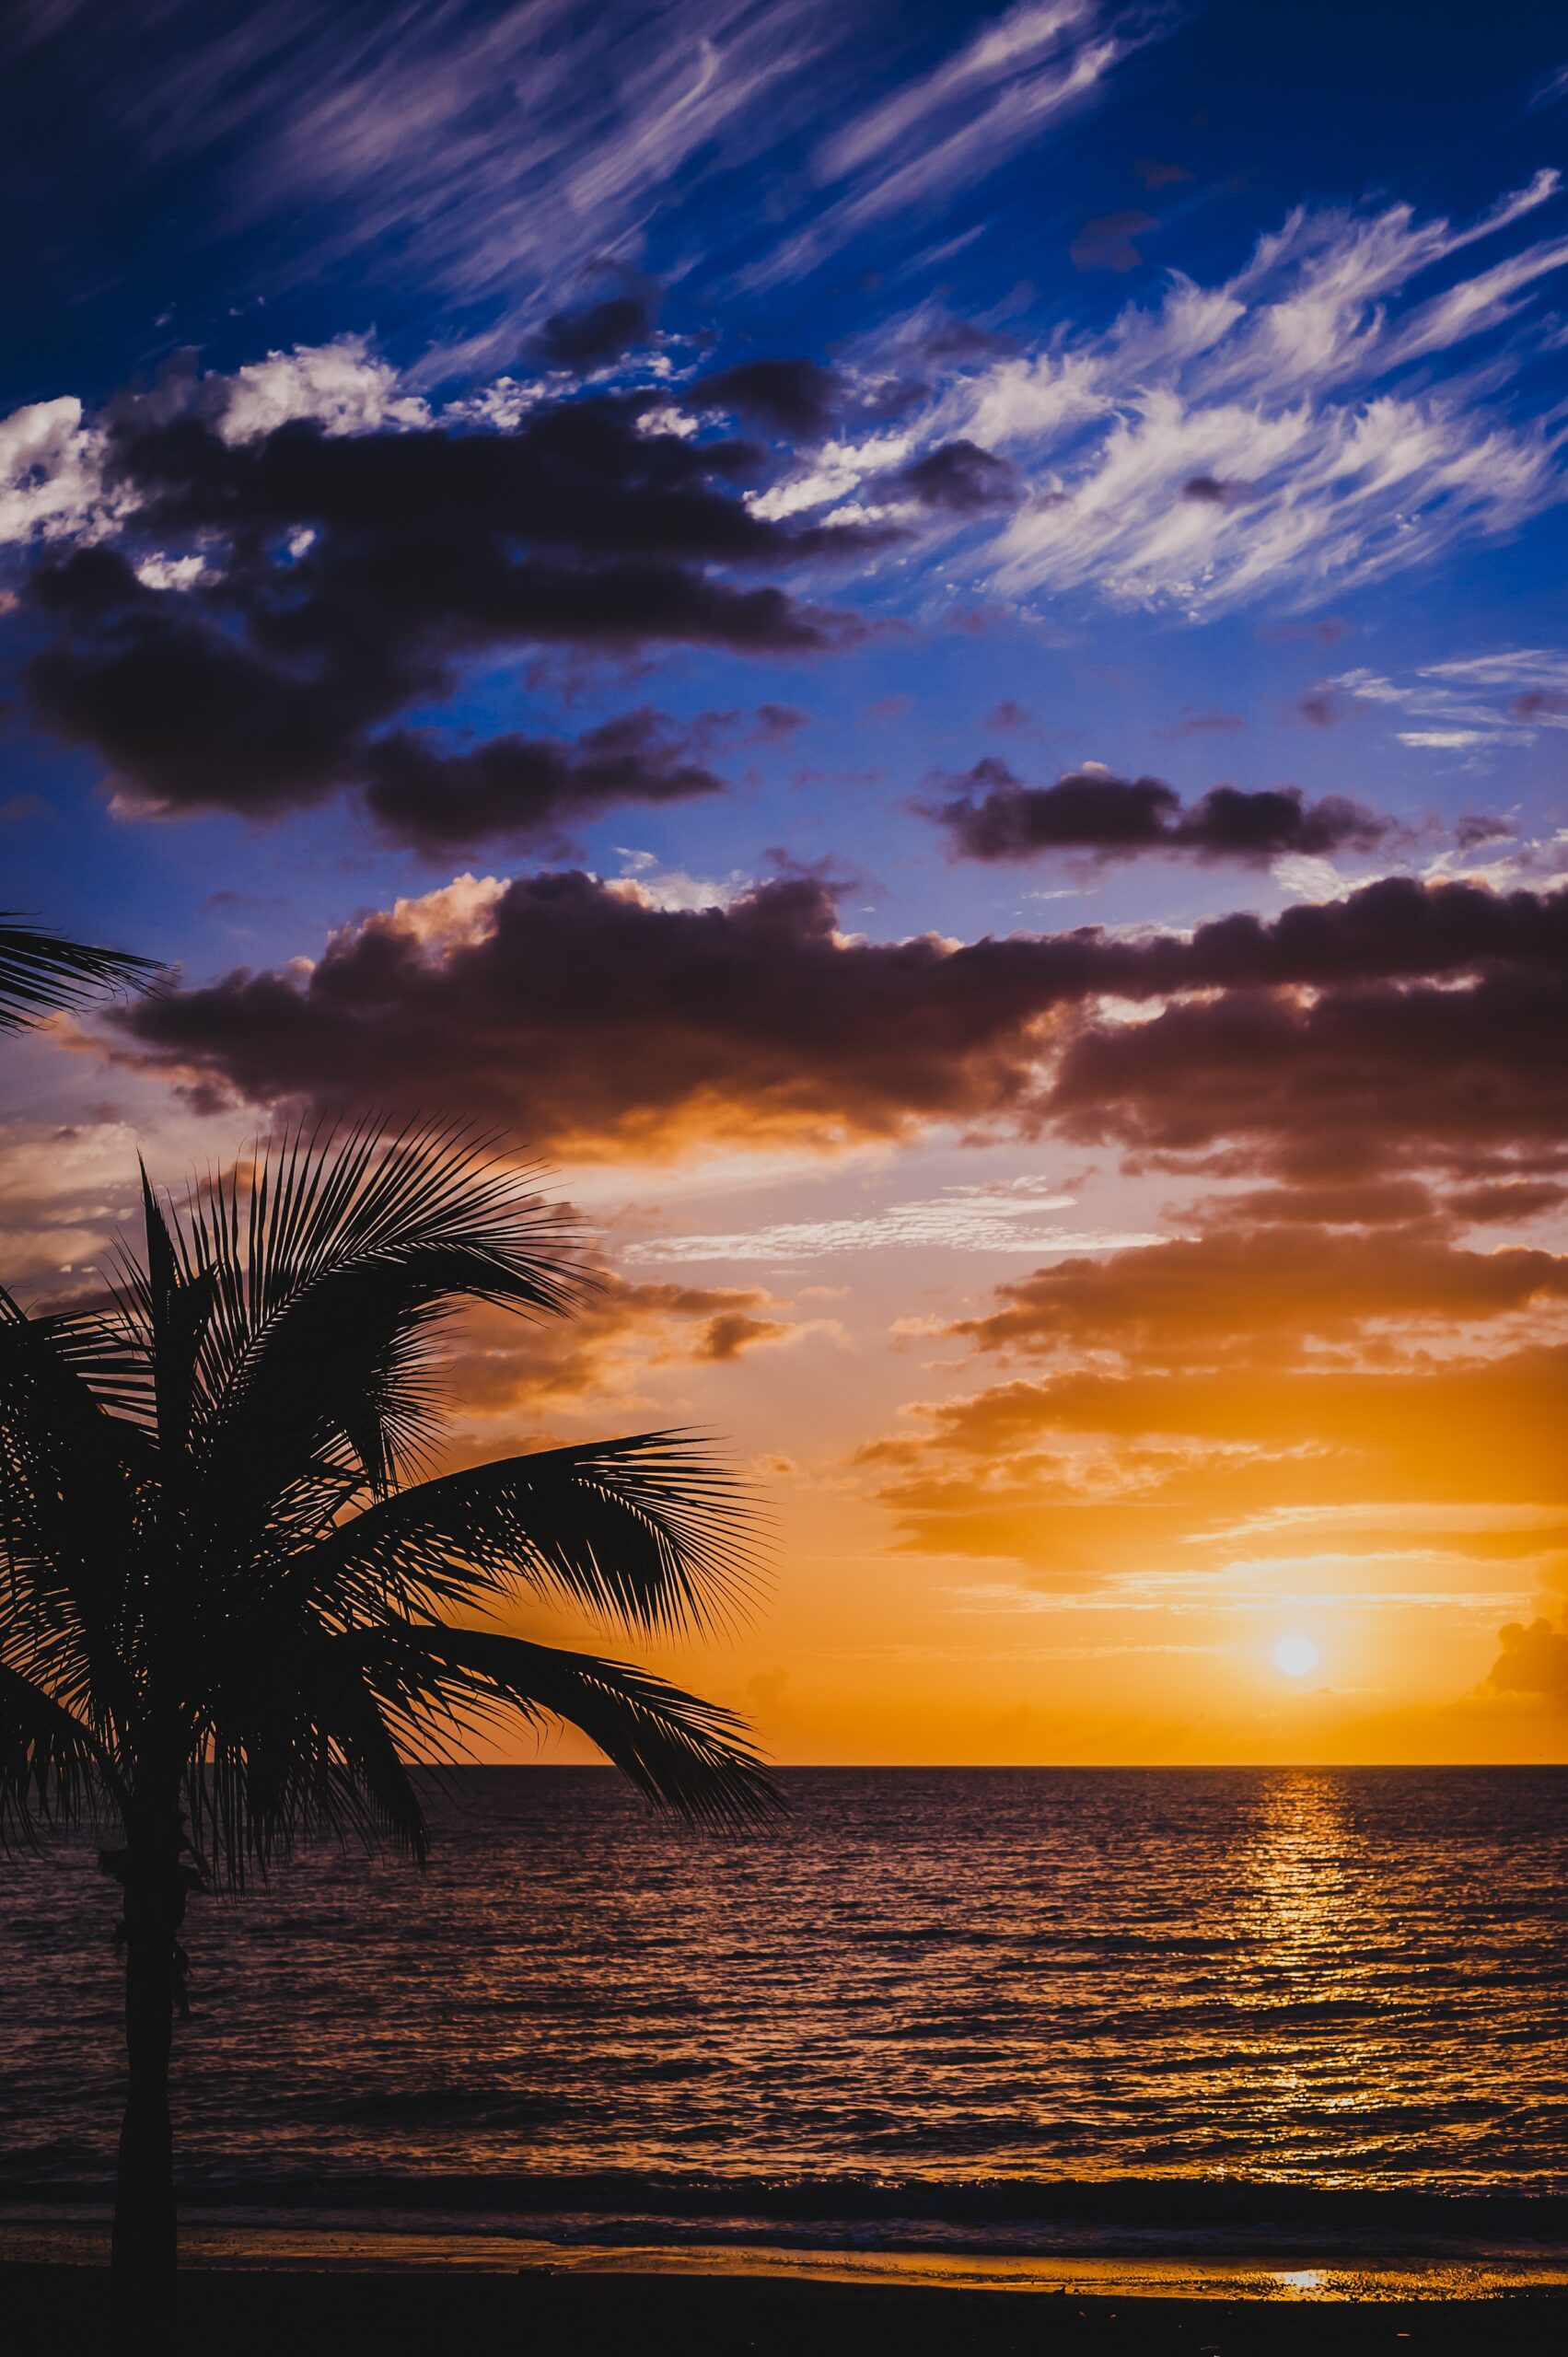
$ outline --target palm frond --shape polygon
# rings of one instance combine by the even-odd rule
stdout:
[[[0,1620],[7,1658],[31,1675],[44,1674],[51,1691],[77,1702],[91,1695],[104,1711],[124,1711],[130,1690],[123,1617],[127,1580],[138,1557],[140,1508],[154,1474],[152,1442],[144,1420],[149,1387],[145,1355],[114,1321],[97,1318],[24,1317],[8,1295],[0,1294]]]
[[[529,1171],[519,1171],[483,1139],[457,1124],[417,1124],[389,1139],[369,1120],[344,1131],[285,1132],[246,1167],[205,1181],[170,1225],[183,1280],[212,1271],[215,1290],[198,1373],[209,1426],[229,1451],[257,1469],[339,1435],[377,1494],[422,1468],[440,1424],[431,1347],[436,1329],[458,1308],[476,1300],[538,1316],[563,1315],[592,1284],[569,1246],[569,1224],[532,1190]]]
[[[169,1469],[186,1444],[196,1402],[199,1362],[215,1304],[218,1270],[193,1266],[184,1238],[176,1238],[159,1205],[139,1157],[146,1254],[145,1271],[131,1266],[131,1290],[144,1310],[150,1339],[158,1438]]]
[[[549,1590],[624,1625],[657,1633],[713,1627],[754,1587],[750,1504],[742,1487],[707,1455],[698,1435],[655,1432],[535,1452],[465,1469],[391,1495],[339,1527],[318,1551],[292,1567],[291,1579],[309,1584],[319,1608],[353,1618],[357,1609],[436,1610],[502,1597],[510,1586]]]
[[[117,1805],[124,1796],[112,1759],[90,1728],[39,1685],[13,1667],[0,1663],[0,1844],[18,1835],[30,1845],[42,1824],[72,1822],[107,1803]]]
[[[243,1249],[229,1255],[242,1270],[249,1324],[257,1329],[325,1276],[370,1262],[417,1267],[425,1255],[445,1256],[473,1296],[556,1311],[569,1307],[582,1291],[582,1271],[567,1247],[567,1224],[528,1183],[537,1173],[519,1169],[496,1151],[496,1140],[460,1122],[416,1122],[389,1135],[382,1121],[368,1117],[343,1129],[330,1123],[283,1132],[212,1190],[222,1232]]]
[[[634,1666],[537,1644],[517,1637],[437,1625],[410,1625],[340,1641],[362,1665],[389,1728],[411,1742],[429,1741],[435,1703],[445,1707],[459,1749],[465,1731],[506,1716],[558,1719],[576,1727],[653,1803],[697,1823],[719,1826],[755,1820],[782,1810],[783,1799],[738,1717]]]
[[[385,1843],[423,1864],[428,1851],[428,1830],[417,1794],[364,1668],[341,1641],[309,1626],[296,1631],[273,1651],[262,1641],[238,1648],[226,1678],[210,1697],[203,1720],[206,1758],[189,1782],[189,1808],[223,1881],[238,1887],[253,1865],[263,1871],[309,1839],[354,1837],[370,1848]]]
[[[13,1398],[11,1386],[25,1385],[31,1399],[47,1398],[57,1411],[69,1398],[73,1411],[111,1413],[135,1423],[151,1424],[153,1399],[152,1370],[145,1341],[123,1318],[97,1311],[26,1313],[5,1288],[0,1286],[0,1416],[4,1416]]]
[[[0,1030],[20,1029],[101,991],[148,989],[162,970],[157,962],[131,953],[105,949],[72,940],[7,914],[0,915]]]

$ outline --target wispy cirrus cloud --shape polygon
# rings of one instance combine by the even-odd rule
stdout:
[[[1442,751],[1462,751],[1489,745],[1532,742],[1539,728],[1568,729],[1568,651],[1546,648],[1508,648],[1420,667],[1395,679],[1360,667],[1321,683],[1322,692],[1341,695],[1356,703],[1382,707],[1404,725],[1396,729],[1401,744]]]
[[[970,551],[971,569],[1010,599],[1086,589],[1116,605],[1171,606],[1197,616],[1282,595],[1301,603],[1423,564],[1465,539],[1506,534],[1564,496],[1562,420],[1516,407],[1498,353],[1521,361],[1551,339],[1528,308],[1534,290],[1568,262],[1568,238],[1539,238],[1472,271],[1470,250],[1510,236],[1560,194],[1559,174],[1543,169],[1469,224],[1420,218],[1403,203],[1376,213],[1298,208],[1233,277],[1209,286],[1173,273],[1158,303],[1129,305],[1104,331],[1060,333],[1042,348],[988,354],[947,379],[921,415],[904,418],[897,435],[824,447],[799,479],[769,493],[781,513],[831,502],[840,514],[874,515],[889,507],[921,453],[959,439],[1016,469],[1023,494]],[[867,347],[866,365],[884,366],[929,344],[941,322],[921,314]]]
[[[875,223],[925,208],[993,173],[1046,126],[1090,99],[1121,61],[1165,25],[1151,12],[1135,24],[1130,11],[1120,22],[1097,0],[1024,0],[983,27],[963,47],[863,110],[820,143],[813,162],[821,186],[838,192],[777,247],[742,272],[738,284],[752,290],[796,276]]]
[[[718,190],[747,284],[798,276],[865,230],[986,179],[1065,111],[1093,97],[1121,57],[1174,25],[1174,12],[1118,10],[1104,0],[1026,0],[976,20],[972,10],[946,42],[934,19],[885,0],[668,0],[584,11],[566,0],[517,0],[389,11],[367,0],[284,0],[236,20],[215,18],[193,0],[165,0],[151,28],[99,0],[29,0],[0,45],[93,139],[127,158],[137,179],[195,164],[214,174],[213,197],[185,231],[196,244],[291,223],[289,276],[299,278],[301,217],[308,217],[310,266],[395,261],[401,276],[472,315],[466,329],[437,340],[436,366],[514,346],[519,322],[539,324],[585,272],[638,254],[650,221]]]
[[[933,1198],[900,1202],[867,1215],[771,1224],[748,1232],[685,1235],[652,1239],[627,1248],[621,1258],[645,1263],[728,1260],[774,1262],[889,1248],[935,1248],[968,1251],[1023,1251],[1034,1255],[1130,1248],[1156,1242],[1155,1235],[1103,1233],[1038,1225],[1041,1213],[1072,1206],[1074,1196],[1052,1191],[1049,1181],[1027,1178],[993,1186],[950,1186]]]

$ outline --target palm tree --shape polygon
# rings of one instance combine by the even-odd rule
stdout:
[[[52,1011],[73,1004],[97,991],[126,987],[145,990],[160,970],[157,962],[127,952],[107,950],[78,943],[0,911],[0,1031],[26,1028]]]
[[[777,1796],[738,1719],[639,1668],[471,1625],[526,1593],[556,1597],[647,1632],[708,1625],[749,1583],[744,1498],[685,1436],[658,1432],[517,1456],[422,1480],[436,1427],[436,1335],[456,1306],[474,1301],[547,1317],[568,1311],[587,1284],[559,1219],[484,1143],[451,1127],[419,1126],[384,1142],[369,1122],[342,1133],[288,1134],[243,1168],[161,1204],[143,1172],[145,1260],[126,1253],[106,1309],[30,1317],[0,1291],[0,1834],[89,1817],[118,1831],[99,1860],[122,1887],[129,2083],[118,2160],[112,2263],[147,2291],[169,2281],[177,2254],[168,2081],[173,2013],[185,2003],[181,1919],[192,1890],[238,1888],[311,1837],[359,1838],[424,1861],[429,1831],[406,1755],[449,1760],[497,1718],[574,1724],[654,1803],[704,1822],[736,1821],[776,1805]]]

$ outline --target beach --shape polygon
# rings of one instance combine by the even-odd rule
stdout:
[[[1286,2357],[1332,2350],[1337,2357],[1414,2357],[1473,2351],[1483,2337],[1524,2356],[1560,2348],[1568,2321],[1568,2293],[1536,2289],[1480,2300],[1348,2302],[1291,2299],[1133,2297],[912,2284],[870,2284],[761,2276],[525,2270],[504,2274],[422,2270],[389,2274],[189,2270],[176,2284],[175,2330],[192,2346],[210,2339],[238,2357],[377,2348],[505,2348],[544,2340],[594,2350],[633,2346],[646,2357],[691,2350],[845,2357],[892,2345],[907,2357],[953,2351],[995,2351],[1191,2352],[1191,2357]],[[17,2344],[46,2334],[57,2348],[97,2346],[115,2331],[118,2309],[106,2270],[12,2266],[0,2270],[0,2295]]]

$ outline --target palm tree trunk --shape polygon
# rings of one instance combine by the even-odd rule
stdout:
[[[119,2147],[111,2257],[115,2275],[148,2288],[171,2282],[178,2255],[169,2091],[177,1933],[167,1859],[149,1860],[131,1850],[124,1890],[126,2022],[128,2091]]]

